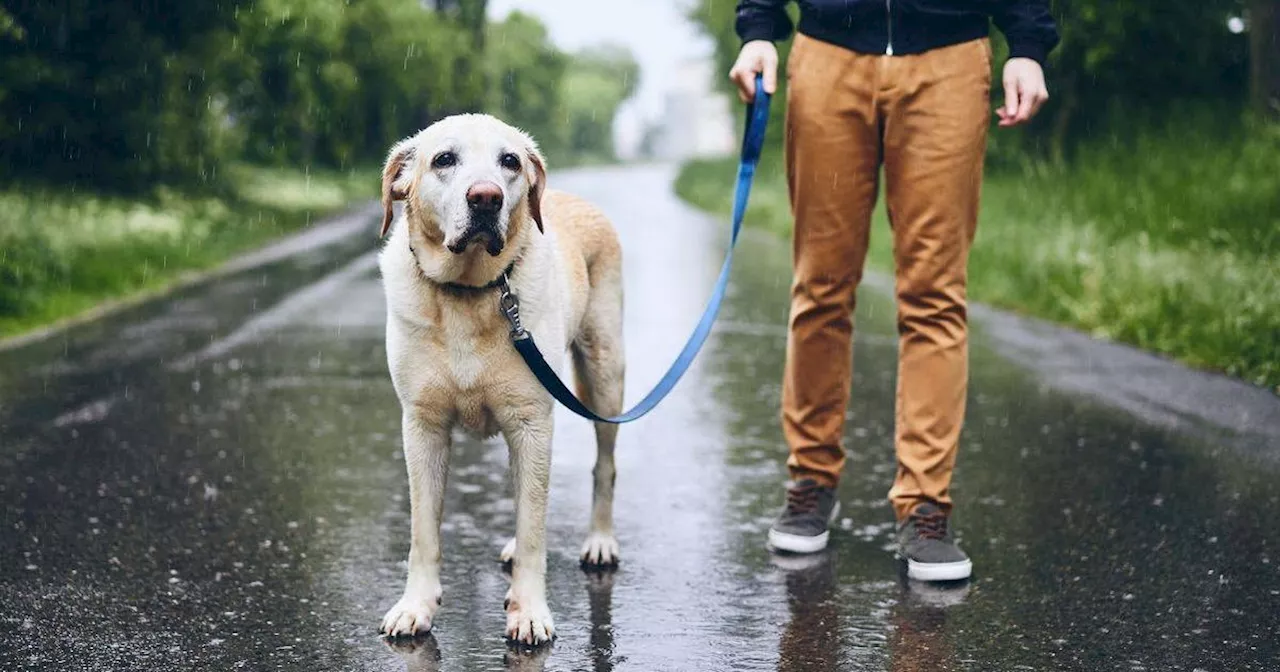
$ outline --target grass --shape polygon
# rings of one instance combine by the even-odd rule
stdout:
[[[164,289],[188,273],[212,268],[232,256],[307,225],[315,217],[341,209],[355,199],[376,196],[376,176],[367,171],[333,174],[311,174],[287,170],[240,166],[232,171],[226,196],[194,196],[161,190],[145,201],[62,191],[0,191],[0,338],[13,336],[78,315],[106,301]]]
[[[991,170],[984,187],[981,219],[970,265],[970,297],[975,300],[1081,329],[1097,337],[1131,344],[1203,369],[1223,372],[1280,393],[1280,127],[1255,126],[1235,137],[1214,136],[1174,126],[1123,142],[1094,143],[1082,147],[1070,165],[1028,164],[1021,169]],[[683,167],[676,186],[681,196],[699,207],[720,212],[729,211],[734,160],[690,162]],[[792,226],[785,184],[775,150],[753,192],[748,222],[786,235]],[[874,220],[869,265],[881,271],[892,272],[891,235],[881,204]]]

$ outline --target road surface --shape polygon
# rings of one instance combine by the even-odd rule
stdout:
[[[891,551],[892,512],[884,498],[893,475],[892,433],[895,343],[892,306],[883,290],[864,290],[858,314],[857,379],[846,428],[852,453],[840,494],[843,509],[829,552],[808,558],[773,559],[762,544],[786,480],[777,414],[787,308],[789,256],[785,242],[747,234],[717,332],[689,375],[657,411],[620,432],[616,515],[623,562],[615,574],[585,574],[576,561],[588,519],[594,449],[589,425],[562,412],[558,418],[549,520],[549,591],[559,639],[533,654],[504,645],[502,604],[507,582],[496,557],[515,526],[503,444],[467,441],[456,444],[446,504],[444,602],[434,635],[411,647],[389,648],[375,634],[380,618],[401,593],[408,542],[407,483],[399,447],[399,410],[385,368],[382,297],[375,269],[373,212],[364,210],[321,226],[320,245],[296,254],[268,254],[177,294],[0,354],[0,669],[7,670],[831,670],[1280,670],[1280,465],[1273,432],[1277,403],[1270,395],[1044,329],[1027,329],[992,311],[976,311],[970,411],[955,481],[956,525],[977,569],[968,585],[940,588],[904,583]],[[559,174],[555,184],[594,199],[615,219],[626,248],[628,399],[634,401],[660,377],[700,313],[721,259],[727,222],[694,212],[670,194],[670,168],[640,167]],[[1175,399],[1247,413],[1237,432],[1210,431]],[[1144,404],[1118,403],[1135,380],[1148,392]],[[1115,371],[1110,356],[1144,364]]]

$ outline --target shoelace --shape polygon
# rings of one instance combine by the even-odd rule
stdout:
[[[946,538],[948,517],[942,510],[926,514],[914,514],[912,515],[917,533],[921,538],[940,540]]]
[[[801,514],[815,513],[818,511],[820,486],[814,485],[803,485],[787,489],[787,506],[790,513]]]

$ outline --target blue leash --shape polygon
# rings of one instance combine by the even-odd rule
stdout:
[[[704,313],[684,347],[668,370],[657,384],[635,407],[618,416],[609,418],[599,416],[586,406],[567,388],[547,362],[535,343],[532,334],[523,328],[520,321],[518,298],[511,292],[505,274],[500,281],[502,309],[510,324],[513,344],[535,376],[553,397],[579,416],[598,422],[618,424],[634,421],[654,409],[687,371],[709,335],[725,295],[730,275],[734,249],[744,218],[751,187],[763,146],[769,114],[770,95],[764,92],[762,76],[757,75],[755,100],[747,109],[747,119],[738,173],[730,243],[720,274]]]

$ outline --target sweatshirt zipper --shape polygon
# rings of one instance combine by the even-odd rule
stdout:
[[[887,42],[886,55],[892,56],[894,52],[893,49],[892,13],[892,0],[885,0],[885,4],[887,21]]]

